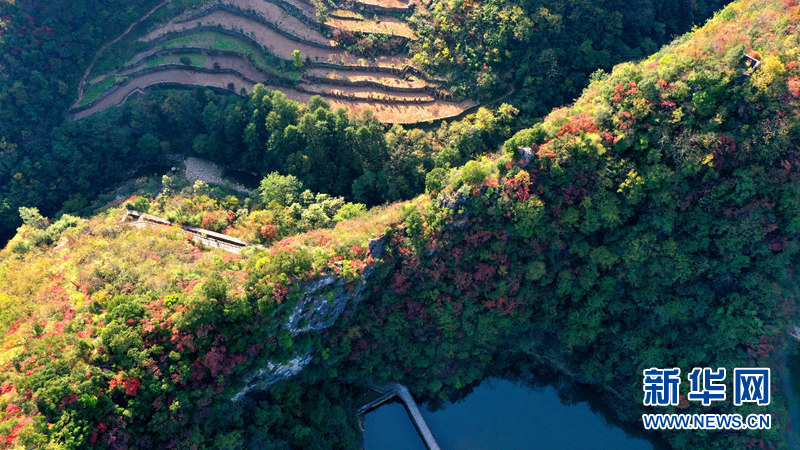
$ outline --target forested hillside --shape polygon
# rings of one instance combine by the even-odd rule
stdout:
[[[349,360],[343,366],[384,380],[401,379],[426,397],[446,399],[509,364],[509,352],[529,356],[534,366],[550,368],[599,390],[622,418],[634,423],[653,408],[642,408],[642,369],[672,364],[677,367],[769,367],[781,374],[788,327],[797,321],[798,204],[800,109],[800,41],[797,31],[800,9],[796,2],[744,1],[731,3],[707,25],[638,64],[623,64],[591,85],[573,107],[557,109],[542,122],[506,141],[504,156],[471,163],[428,185],[430,197],[420,197],[406,214],[403,229],[393,236],[384,289],[349,324],[328,336]],[[773,429],[768,432],[666,432],[664,438],[674,448],[781,448],[790,445],[784,392],[773,384]],[[764,408],[705,407],[682,399],[680,405],[656,412],[699,413],[764,412]],[[745,51],[763,63],[753,72],[740,59]]]
[[[78,198],[95,194],[86,175],[72,184],[70,179],[77,174],[90,173],[77,170],[74,160],[85,161],[84,157],[58,145],[59,139],[50,132],[61,124],[83,70],[103,43],[109,41],[136,19],[140,12],[157,4],[157,0],[135,0],[127,3],[125,8],[120,7],[118,2],[99,0],[76,2],[26,1],[0,1],[0,119],[0,225],[0,240],[6,241],[20,221],[15,213],[17,206],[38,205],[54,213],[71,196]],[[64,190],[56,192],[53,187],[64,181]],[[118,170],[112,165],[109,170]]]
[[[492,151],[513,129],[506,119],[516,109],[528,120],[576,97],[596,69],[648,54],[696,22],[700,22],[721,5],[721,0],[660,2],[658,8],[648,2],[633,8],[626,2],[529,2],[516,7],[502,2],[434,4],[431,11],[402,12],[403,22],[387,13],[376,22],[358,1],[348,6],[356,12],[338,11],[332,3],[296,1],[306,13],[298,12],[276,0],[265,6],[280,4],[316,27],[330,28],[330,39],[349,52],[369,58],[385,47],[409,50],[415,63],[463,97],[474,97],[485,103],[511,92],[506,101],[515,107],[495,114],[503,123],[450,125],[451,133],[421,132],[395,129],[363,143],[378,160],[364,170],[349,162],[335,168],[344,178],[330,193],[373,203],[411,198],[422,192],[422,174],[436,167],[446,170],[486,151]],[[269,124],[262,133],[263,116],[241,116],[253,112],[243,105],[238,112],[224,109],[242,102],[202,91],[189,95],[169,88],[163,95],[152,92],[142,103],[131,98],[125,104],[90,121],[64,121],[78,90],[78,83],[96,51],[160,3],[156,1],[127,2],[125,6],[98,0],[76,3],[21,1],[0,3],[0,175],[0,241],[6,242],[20,222],[15,210],[20,206],[38,206],[46,215],[88,214],[87,206],[101,191],[131,175],[131,169],[151,163],[162,152],[218,156],[221,163],[242,167],[241,153],[272,152],[271,133],[290,124]],[[310,151],[300,151],[288,145],[296,158],[248,157],[245,169],[263,176],[274,170],[317,178],[319,168]],[[187,68],[201,59],[213,70],[220,71],[209,58],[183,52],[139,61],[148,69],[163,65]],[[298,71],[296,66],[340,61],[310,58],[308,51],[297,60],[269,56],[258,64],[264,70]],[[156,27],[197,4],[197,0],[172,1],[140,25]],[[99,61],[95,69],[112,68],[128,50],[138,48],[134,36],[124,39],[103,54],[111,59]],[[256,51],[228,35],[211,39],[218,50],[250,55]],[[87,89],[97,95],[119,76],[105,77],[102,71],[89,78]],[[341,83],[346,72],[308,68],[308,76],[332,78],[324,83]],[[330,141],[352,142],[345,129],[335,128],[327,132]],[[173,39],[163,44],[175,51],[200,45]],[[399,162],[386,162],[384,143],[402,155]],[[171,126],[165,134],[152,119],[167,116]],[[412,81],[398,79],[404,89],[423,89]],[[321,25],[313,10],[329,16]],[[490,47],[501,52],[484,61]],[[465,89],[477,81],[480,88],[474,93]],[[253,123],[249,136],[238,129]],[[222,115],[227,122],[225,133],[220,131]],[[397,43],[389,34],[405,34]],[[186,130],[177,141],[174,129]],[[440,158],[433,159],[432,152],[445,151]],[[387,106],[377,101],[375,108]]]
[[[584,1],[580,0],[532,0],[524,1],[490,0],[485,2],[471,1],[434,1],[430,20],[422,22],[414,60],[436,72],[449,74],[456,93],[467,96],[478,94],[487,99],[513,89],[513,104],[528,115],[539,116],[574,99],[588,83],[589,74],[624,61],[637,60],[653,53],[662,45],[685,31],[694,23],[700,23],[727,3],[723,0],[695,1],[680,0],[627,2],[615,0]]]
[[[25,224],[0,255],[0,300],[2,307],[0,430],[9,446],[165,446],[354,447],[360,442],[355,410],[365,382],[402,381],[422,400],[450,400],[488,376],[502,376],[510,370],[552,370],[565,379],[589,385],[608,398],[618,418],[634,424],[643,413],[641,373],[647,367],[769,367],[782,374],[787,329],[797,322],[797,278],[800,189],[800,5],[794,0],[739,0],[724,8],[705,26],[682,37],[644,61],[620,64],[609,74],[598,75],[574,105],[554,110],[542,121],[506,140],[501,152],[430,171],[423,165],[426,193],[407,203],[371,210],[336,197],[303,190],[340,189],[302,171],[295,177],[270,174],[250,200],[200,185],[180,187],[165,177],[162,190],[134,200],[128,206],[168,216],[177,223],[198,224],[271,245],[267,249],[247,248],[239,256],[196,247],[176,227],[140,229],[117,223],[123,211],[115,208],[88,220],[67,216],[51,222],[32,209],[21,209]],[[317,140],[306,128],[323,127],[329,139],[341,128],[361,139],[383,139],[376,124],[319,108],[300,107],[263,91],[244,100],[210,98],[202,113],[179,119],[207,130],[192,140],[199,153],[209,155],[229,147],[218,143],[239,137],[221,121],[245,106],[262,115],[243,135],[265,133],[253,143],[283,142],[274,148],[243,153],[265,171],[273,166],[254,157],[260,154],[286,165],[292,154],[281,154],[293,132],[309,150],[348,148],[362,165],[349,179],[380,171],[349,142]],[[675,448],[787,447],[787,398],[773,383],[772,431],[666,433],[657,437]],[[343,301],[348,307],[334,324],[290,318],[312,299]],[[123,110],[115,120],[145,121],[181,115],[180,102],[197,101],[197,94],[170,94],[162,116],[135,115],[154,106]],[[754,404],[733,409],[729,402],[708,407],[684,401],[658,412],[721,413],[765,412]],[[489,151],[498,137],[510,132],[501,113],[485,112],[467,120],[496,131],[479,140]],[[269,369],[304,367],[299,376],[258,389]],[[137,144],[155,154],[164,141],[140,137]],[[393,128],[384,144],[387,152],[406,132]],[[744,52],[762,61],[754,72],[740,60]],[[442,142],[465,134],[450,130],[434,136]],[[443,158],[461,147],[438,144]]]
[[[317,295],[348,295],[359,283],[371,263],[368,239],[401,220],[397,206],[368,212],[363,207],[303,189],[299,180],[274,174],[265,178],[255,198],[240,198],[200,183],[183,187],[177,179],[165,179],[165,188],[153,198],[132,197],[125,207],[164,215],[176,224],[198,225],[272,245],[265,251],[252,246],[240,254],[202,250],[186,240],[185,232],[174,226],[141,229],[120,223],[122,209],[113,209],[88,221],[65,215],[53,223],[34,209],[21,210],[25,223],[0,256],[0,332],[4,335],[0,361],[2,368],[0,427],[3,446],[122,447],[167,447],[179,444],[236,448],[246,443],[260,447],[274,447],[286,442],[324,442],[351,447],[358,442],[352,403],[345,406],[328,401],[329,408],[313,439],[307,432],[285,438],[294,426],[309,427],[295,393],[280,394],[282,387],[270,392],[280,400],[262,404],[263,412],[250,416],[242,403],[229,400],[248,383],[258,386],[253,374],[295,361],[320,347],[318,334],[302,331],[310,323],[301,319],[292,330],[285,326],[305,291],[322,277],[333,276],[338,282]],[[331,386],[314,388],[321,391],[345,389]]]

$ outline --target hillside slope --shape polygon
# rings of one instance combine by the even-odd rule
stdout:
[[[114,224],[115,215],[101,216],[62,233],[66,243],[49,249],[46,242],[19,255],[9,247],[1,253],[0,296],[9,307],[4,318],[1,432],[10,444],[82,446],[254,445],[351,446],[358,440],[354,394],[362,382],[402,381],[423,399],[451,399],[488,375],[503,375],[506,369],[550,370],[602,392],[620,418],[635,424],[644,411],[641,372],[647,367],[770,367],[779,374],[788,325],[797,321],[797,280],[792,268],[798,261],[800,139],[800,7],[795,0],[745,0],[734,2],[707,24],[640,63],[619,65],[612,74],[599,76],[573,106],[554,111],[543,122],[507,141],[505,154],[469,163],[462,169],[428,175],[429,195],[419,197],[405,211],[403,223],[387,231],[387,249],[372,255],[367,250],[367,239],[382,234],[386,224],[358,225],[355,239],[313,231],[241,259],[197,251],[175,230],[131,230]],[[787,400],[776,382],[770,407],[718,405],[707,407],[685,401],[657,412],[772,412],[773,429],[759,432],[666,433],[661,437],[674,447],[787,446]],[[358,292],[360,304],[323,331],[293,335],[284,325],[293,308],[333,274],[342,278],[341,292]],[[292,360],[306,363],[301,380],[281,382],[242,403],[229,402],[260,370]],[[745,51],[762,62],[751,75],[739,59]],[[30,238],[32,231],[24,228],[12,244]]]
[[[182,141],[176,146],[172,129],[160,138],[160,148],[191,155],[193,144],[206,139],[196,125],[204,107],[235,102],[221,99],[222,93],[239,92],[259,82],[284,92],[288,97],[314,103],[313,95],[323,95],[333,107],[344,106],[357,115],[372,110],[381,121],[407,123],[452,116],[472,104],[460,98],[505,99],[528,117],[543,115],[552,107],[574,99],[595,69],[648,54],[717,9],[724,0],[649,0],[634,7],[615,0],[601,2],[534,0],[521,6],[505,0],[451,4],[411,1],[328,2],[300,0],[147,0],[120,4],[103,0],[65,5],[39,0],[0,2],[0,157],[0,242],[6,242],[20,223],[15,211],[20,206],[37,206],[47,215],[90,214],[84,208],[105,189],[124,181],[126,172],[152,163],[154,120],[148,113],[157,102],[168,116],[189,119],[180,125]],[[178,99],[188,86],[205,86],[217,90],[217,96],[204,95],[199,88],[191,100]],[[234,153],[252,149],[238,140],[227,143]],[[483,56],[486,45],[498,52],[487,62]],[[476,79],[480,80],[480,90],[465,90]],[[402,200],[419,194],[419,190],[408,190]],[[67,120],[91,114],[93,120]],[[459,89],[454,99],[448,92],[457,85]],[[476,154],[462,149],[463,158]],[[270,167],[262,176],[280,167]]]
[[[696,367],[771,367],[776,375],[784,373],[782,357],[789,325],[797,321],[798,220],[800,164],[800,74],[797,1],[736,1],[701,28],[640,63],[618,65],[612,74],[599,77],[573,106],[554,111],[543,122],[507,141],[505,156],[472,163],[446,177],[428,177],[428,187],[439,197],[418,199],[387,254],[394,264],[382,285],[387,286],[334,340],[333,348],[353,348],[348,368],[404,381],[420,394],[443,400],[501,368],[524,363],[508,355],[525,355],[535,367],[548,368],[579,382],[595,386],[621,418],[636,425],[642,413],[772,413],[774,422],[770,432],[665,433],[664,438],[674,447],[708,446],[787,445],[786,397],[774,378],[772,406],[733,408],[730,402],[705,407],[685,400],[689,385],[683,382],[679,407],[643,408],[642,370],[652,367],[680,367],[684,374]],[[740,59],[745,52],[762,62],[753,73]]]

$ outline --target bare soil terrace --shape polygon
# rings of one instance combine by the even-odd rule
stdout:
[[[313,5],[303,0],[284,0],[289,4],[297,8],[302,12],[309,18],[317,22],[317,17],[316,10]]]
[[[390,87],[411,88],[423,88],[429,85],[425,80],[411,76],[404,77],[397,75],[385,73],[377,74],[369,72],[316,68],[306,69],[305,73],[316,77],[334,80],[344,80],[352,82],[369,81],[382,84]]]
[[[264,83],[267,88],[283,92],[292,100],[306,103],[312,95],[322,95],[334,108],[343,107],[356,114],[372,111],[378,120],[387,123],[416,123],[455,116],[476,104],[470,101],[456,102],[442,100],[452,97],[413,70],[409,71],[410,61],[404,53],[394,55],[384,54],[368,57],[351,53],[330,38],[331,30],[339,29],[364,35],[393,36],[416,39],[416,34],[406,21],[375,9],[365,15],[357,11],[335,10],[322,25],[318,20],[314,7],[304,0],[217,0],[205,4],[200,9],[184,12],[149,30],[139,37],[137,45],[148,44],[150,48],[131,55],[126,63],[109,74],[94,76],[85,89],[88,95],[81,91],[75,107],[70,116],[77,120],[124,102],[132,95],[158,84],[206,86],[235,91],[251,91],[255,83]],[[358,8],[371,4],[386,8],[412,8],[411,3],[400,0],[360,0],[354,6]],[[300,51],[302,65],[298,68],[295,63],[295,51]]]
[[[380,56],[369,60],[372,64],[368,64],[365,58],[336,48],[328,41],[328,48],[320,48],[301,41],[292,40],[268,26],[231,12],[222,10],[218,10],[204,17],[180,23],[170,23],[146,35],[142,40],[146,42],[165,36],[171,33],[181,32],[209,25],[236,32],[252,38],[263,45],[273,54],[281,58],[289,60],[293,59],[293,52],[299,49],[302,59],[309,58],[313,61],[337,63],[348,65],[375,65],[387,67],[400,67],[409,62],[408,58],[393,56]]]
[[[360,17],[347,18],[331,16],[327,20],[325,24],[338,28],[356,32],[379,34],[404,37],[416,41],[417,37],[406,21],[390,16],[385,17],[378,21]]]
[[[121,103],[134,93],[142,91],[150,86],[168,83],[215,87],[227,90],[232,83],[236,92],[243,88],[248,92],[252,92],[253,84],[234,74],[220,73],[199,73],[179,68],[142,75],[133,79],[96,103],[91,108],[75,113],[73,119],[78,120]],[[327,98],[333,108],[345,108],[356,114],[360,115],[370,110],[380,122],[391,123],[410,124],[447,118],[457,115],[475,104],[470,101],[457,103],[444,101],[422,104],[391,104],[333,98]],[[283,92],[290,99],[305,103],[314,94],[299,92],[293,89],[278,86],[264,85],[269,89]]]
[[[327,38],[295,17],[289,14],[276,4],[263,0],[225,0],[222,4],[232,6],[245,11],[251,11],[284,30],[286,30],[299,37],[306,40],[329,46],[335,46],[336,42]],[[166,25],[155,30],[139,39],[143,42],[153,40],[157,35],[172,31],[181,30],[180,24],[198,13],[192,12],[175,18]],[[235,29],[241,25],[241,20],[246,18],[240,16],[239,20],[223,23]],[[205,22],[209,16],[199,18],[195,22]]]
[[[427,104],[392,104],[348,101],[336,99],[327,99],[334,108],[342,107],[360,115],[367,111],[371,111],[378,120],[385,123],[412,124],[451,118],[476,105],[471,101],[456,102],[438,101]]]
[[[313,84],[301,83],[297,87],[303,91],[324,95],[332,94],[337,97],[344,96],[349,97],[355,100],[382,100],[393,99],[400,103],[416,100],[422,102],[435,100],[431,96],[424,93],[390,92],[375,91],[374,89],[368,87],[346,86],[339,86],[320,83]]]
[[[353,0],[352,2],[358,7],[368,9],[372,7],[376,7],[389,9],[408,10],[413,7],[411,2],[407,0]]]

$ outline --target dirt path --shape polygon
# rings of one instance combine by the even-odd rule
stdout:
[[[77,105],[82,99],[84,95],[84,89],[86,81],[100,55],[109,47],[120,40],[125,36],[136,26],[151,16],[156,11],[171,1],[172,0],[165,0],[128,27],[122,34],[112,41],[106,44],[97,51],[83,75],[80,81],[78,89],[78,97],[73,105]]]

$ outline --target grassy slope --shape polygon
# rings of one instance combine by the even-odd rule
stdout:
[[[163,438],[151,438],[159,446],[188,438],[178,430],[193,414],[195,402],[222,404],[241,387],[240,381],[227,383],[264,365],[267,360],[278,362],[293,358],[292,337],[280,325],[297,297],[296,280],[310,280],[322,273],[334,273],[354,281],[363,269],[368,240],[399,221],[399,205],[369,212],[361,218],[342,222],[332,229],[317,230],[278,242],[265,252],[247,250],[242,258],[219,250],[203,251],[188,242],[179,228],[138,229],[117,223],[123,211],[114,208],[55,236],[53,245],[34,247],[22,253],[19,245],[37,232],[26,225],[0,254],[0,332],[3,336],[0,352],[2,387],[0,431],[8,444],[40,445],[50,441],[69,446],[106,445],[115,440],[131,446],[141,435],[152,435],[156,427],[165,433]],[[196,365],[205,360],[209,367]]]

